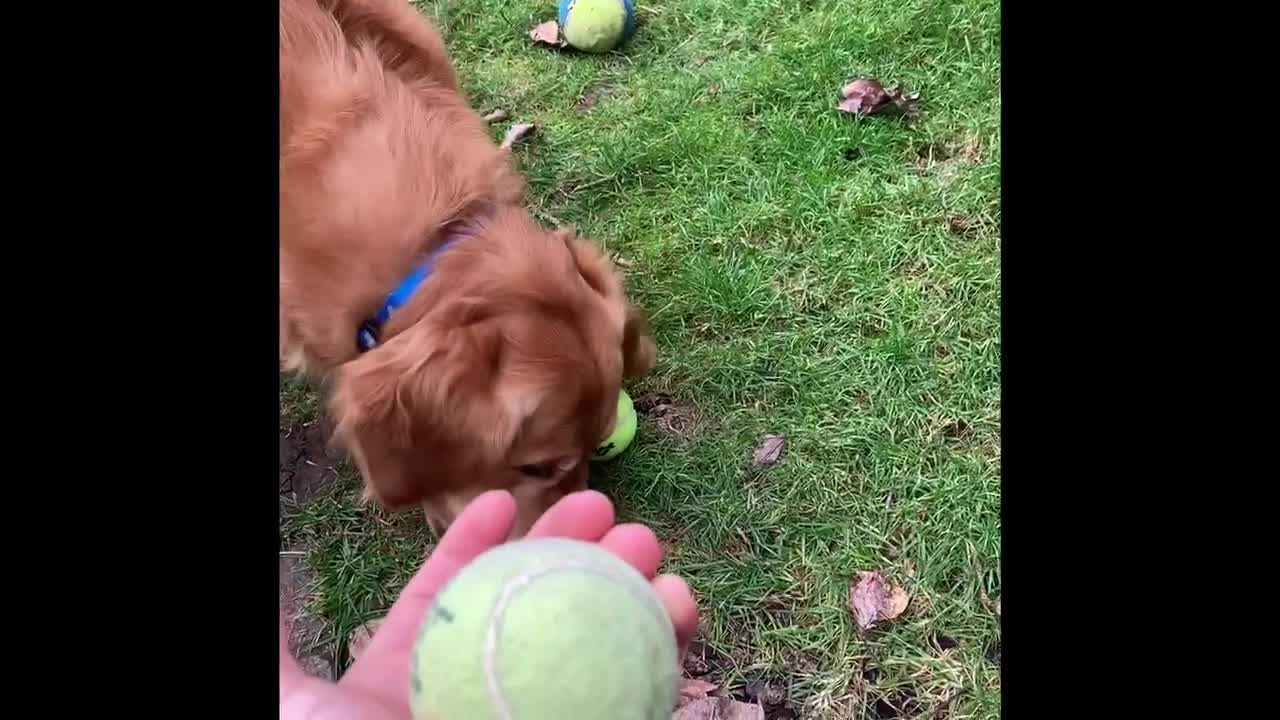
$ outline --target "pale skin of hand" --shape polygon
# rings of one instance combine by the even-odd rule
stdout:
[[[282,623],[280,642],[280,720],[315,720],[360,718],[366,720],[410,720],[409,675],[412,647],[433,597],[459,570],[483,552],[507,540],[515,521],[516,505],[511,495],[501,490],[480,495],[459,515],[416,575],[410,580],[361,655],[337,683],[306,676],[288,652],[286,631]],[[530,531],[528,537],[565,537],[596,543],[619,556],[649,578],[672,618],[681,658],[697,628],[697,608],[686,582],[674,575],[655,576],[662,559],[662,549],[651,529],[637,524],[616,525],[611,501],[599,493],[588,491],[568,495],[545,512]]]

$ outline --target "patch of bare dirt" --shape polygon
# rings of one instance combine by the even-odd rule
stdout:
[[[956,419],[948,422],[943,425],[938,432],[940,439],[946,444],[953,446],[969,444],[975,434],[975,429],[967,422],[961,419]]]
[[[328,679],[335,679],[337,645],[327,624],[306,610],[307,591],[310,580],[303,563],[302,553],[286,552],[279,556],[279,596],[281,615],[287,629],[289,651],[297,659],[304,672],[313,676]]]
[[[316,677],[331,679],[336,677],[337,642],[328,623],[307,610],[311,579],[305,567],[305,548],[282,548],[279,558],[279,601],[281,614],[288,634],[289,649],[305,672]],[[279,429],[279,498],[298,504],[304,504],[328,492],[338,480],[337,466],[344,460],[344,453],[329,444],[330,428],[325,424],[317,422],[306,425],[297,424]]]
[[[718,676],[725,670],[733,667],[735,663],[732,659],[717,651],[705,642],[701,640],[694,640],[690,645],[684,660],[684,672],[691,677],[700,677],[709,675]]]
[[[740,693],[746,701],[757,704],[764,710],[765,720],[792,720],[797,717],[797,713],[789,704],[786,684],[783,680],[764,678],[758,678],[747,683]]]
[[[591,87],[582,94],[578,99],[575,105],[575,110],[580,113],[588,113],[594,109],[597,105],[608,97],[613,92],[613,86],[606,84],[599,84]]]
[[[964,138],[935,142],[928,142],[916,147],[914,157],[912,162],[917,173],[921,175],[929,175],[946,184],[958,177],[963,170],[980,164],[983,160],[983,148],[978,140],[971,138]],[[952,226],[957,234],[962,234],[960,226]]]
[[[338,478],[337,467],[344,459],[344,452],[328,444],[332,432],[326,423],[316,422],[308,425],[296,425],[287,428],[281,427],[279,433],[279,492],[282,497],[287,497],[297,503],[304,503],[322,494],[332,487]]]
[[[871,711],[870,717],[886,720],[897,718],[908,718],[915,717],[921,713],[921,707],[914,691],[909,687],[881,694],[875,694],[870,698],[869,707]]]
[[[981,144],[975,139],[968,138],[961,140],[950,140],[938,142],[927,142],[916,147],[916,166],[926,168],[936,164],[954,160],[969,165],[975,165],[981,162],[983,156]]]
[[[633,399],[637,414],[653,419],[661,431],[684,441],[695,435],[702,428],[703,416],[700,410],[694,404],[677,399],[665,393],[648,393]]]

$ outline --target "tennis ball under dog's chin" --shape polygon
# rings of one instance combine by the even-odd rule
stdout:
[[[562,37],[571,46],[582,51],[592,53],[603,53],[612,50],[626,42],[635,32],[635,10],[632,0],[560,0],[558,19]]]
[[[647,579],[621,559],[595,544],[560,538],[543,538],[505,543],[482,554],[450,581],[434,600],[413,651],[410,703],[416,720],[670,720],[678,695],[677,651],[673,626],[663,603]]]
[[[601,441],[592,454],[590,460],[595,461],[606,461],[615,458],[628,448],[636,434],[638,422],[633,402],[626,390],[621,388],[617,405],[617,417],[612,431],[605,439]]]

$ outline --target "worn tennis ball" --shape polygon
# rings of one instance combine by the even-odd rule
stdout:
[[[561,538],[542,538],[502,544],[482,554],[455,576],[434,599],[414,648],[409,700],[415,720],[670,720],[678,695],[678,665],[674,629],[666,609],[648,580],[623,560],[595,544]]]
[[[622,388],[619,395],[617,406],[617,416],[612,431],[605,439],[601,441],[592,454],[591,461],[605,461],[615,458],[628,448],[634,439],[637,429],[637,418],[633,403],[626,391]]]
[[[560,0],[558,19],[562,37],[572,47],[589,53],[603,53],[614,49],[627,41],[635,33],[635,12],[632,0]]]

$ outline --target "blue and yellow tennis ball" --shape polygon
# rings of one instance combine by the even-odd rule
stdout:
[[[666,608],[648,580],[622,559],[596,544],[561,538],[543,538],[502,544],[480,555],[451,580],[433,600],[413,651],[409,702],[416,720],[670,720],[677,699],[679,674],[674,629]]]
[[[610,434],[596,447],[591,456],[591,461],[604,461],[613,459],[625,451],[634,439],[637,429],[637,417],[633,402],[626,390],[621,388],[617,404],[617,416]]]
[[[632,0],[560,0],[558,20],[562,37],[571,46],[582,51],[592,53],[605,53],[618,47],[627,41],[635,32],[635,10]]]

